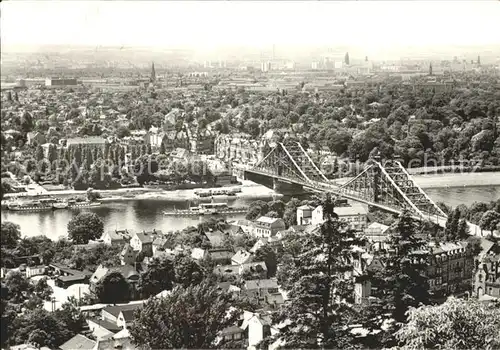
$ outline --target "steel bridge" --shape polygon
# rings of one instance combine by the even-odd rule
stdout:
[[[437,206],[415,182],[406,170],[398,161],[392,160],[382,163],[376,159],[370,161],[361,173],[341,186],[337,186],[328,179],[309,156],[300,143],[296,142],[279,143],[258,163],[252,168],[245,170],[245,178],[252,179],[265,177],[273,179],[274,183],[288,184],[301,187],[306,190],[318,193],[328,192],[341,197],[366,204],[392,213],[399,214],[404,210],[410,211],[414,217],[420,220],[429,220],[444,227],[448,216]]]

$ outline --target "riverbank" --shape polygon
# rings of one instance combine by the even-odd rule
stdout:
[[[479,173],[461,173],[457,174],[453,173],[436,174],[426,175],[413,175],[412,177],[415,181],[422,189],[431,188],[450,188],[467,187],[471,186],[475,187],[482,186],[500,186],[500,172],[484,172]],[[334,180],[337,185],[343,185],[352,178],[342,178],[342,179]]]
[[[146,199],[153,200],[188,201],[195,200],[199,198],[195,193],[198,189],[191,189],[170,191],[158,190],[154,190],[141,193],[134,192],[134,197],[127,197],[123,195],[117,197],[114,192],[113,195],[109,197],[103,197],[101,201],[106,202],[128,200],[142,200]],[[242,190],[234,196],[229,196],[225,195],[221,196],[214,196],[214,198],[219,200],[236,199],[255,199],[269,196],[279,198],[284,196],[280,194],[277,194],[272,190],[266,187],[247,180],[243,180],[241,185],[226,187],[226,189],[239,188]],[[201,200],[210,200],[210,198],[205,198]]]
[[[194,189],[176,190],[170,191],[152,188],[123,188],[111,190],[93,190],[101,195],[100,202],[115,202],[133,200],[153,199],[175,201],[186,201],[195,200],[199,198],[195,193],[198,189]],[[266,196],[280,198],[284,195],[277,194],[272,190],[266,187],[247,180],[242,180],[242,184],[226,187],[226,189],[240,188],[242,192],[238,192],[235,196],[215,196],[213,197],[220,200],[237,199],[249,199],[267,197]],[[62,198],[76,196],[86,196],[87,191],[81,190],[64,190],[60,191],[52,191],[41,194],[32,194],[24,198],[36,198],[42,195],[49,195]],[[15,197],[13,193],[5,197]],[[211,198],[205,198],[207,201]]]

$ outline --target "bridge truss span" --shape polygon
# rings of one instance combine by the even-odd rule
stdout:
[[[265,173],[283,178],[288,178],[294,182],[302,184],[314,185],[320,183],[329,183],[329,181],[321,171],[311,159],[307,153],[299,143],[295,142],[291,142],[287,144],[278,143],[267,156],[260,161],[252,170],[262,173]]]
[[[409,210],[413,216],[426,220],[430,220],[443,226],[446,221],[447,216],[426,194],[415,182],[403,166],[396,160],[387,160],[383,164],[376,158],[372,160],[361,173],[340,187],[329,181],[303,148],[298,142],[290,141],[285,143],[279,143],[256,165],[246,172],[268,177],[287,183],[297,184],[308,190],[319,193],[328,192],[352,200],[357,201],[395,213],[400,213],[404,210]]]
[[[355,197],[401,210],[409,210],[414,214],[422,218],[433,219],[446,218],[447,216],[425,193],[414,181],[403,166],[397,161],[392,160],[384,162],[384,167],[379,161],[374,161],[362,172],[357,176],[343,185],[339,191],[341,195],[343,194]]]

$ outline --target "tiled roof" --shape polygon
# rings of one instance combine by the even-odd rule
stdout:
[[[235,263],[239,265],[245,263],[250,259],[251,255],[252,254],[247,251],[242,249],[237,252],[232,256],[231,260],[235,262]]]
[[[155,237],[156,236],[152,233],[154,232],[147,232],[143,231],[141,232],[137,232],[135,233],[140,241],[144,244],[152,243]]]
[[[256,221],[256,222],[261,223],[271,224],[276,222],[277,221],[282,219],[276,218],[272,218],[265,216],[260,216]]]
[[[273,288],[278,288],[278,284],[276,280],[272,279],[264,279],[260,280],[253,280],[245,281],[244,286],[244,288],[248,290],[252,290],[262,288],[268,289]]]
[[[105,142],[105,139],[101,137],[87,137],[83,138],[71,138],[67,140],[67,145],[70,146],[68,145],[89,144],[102,144],[102,146]]]
[[[142,307],[142,303],[137,303],[133,304],[121,305],[111,306],[107,307],[102,310],[105,311],[114,316],[117,317],[119,316],[120,312],[127,311],[134,311]]]
[[[66,350],[89,349],[87,350],[93,349],[96,343],[95,341],[88,338],[80,334],[76,334],[73,338],[69,339],[68,341],[61,345],[60,344],[60,349],[65,350]]]

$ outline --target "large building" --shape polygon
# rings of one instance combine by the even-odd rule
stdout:
[[[335,211],[339,218],[347,223],[349,229],[357,231],[362,231],[366,228],[367,224],[367,217],[368,211],[366,206],[358,203],[353,203],[349,205],[335,207],[334,211]],[[311,212],[311,224],[314,225],[320,224],[324,221],[323,210],[323,206],[319,206]]]
[[[265,142],[253,140],[251,136],[247,134],[220,134],[215,140],[214,152],[217,158],[227,161],[239,162],[245,164],[255,164],[263,158],[263,153],[265,149]]]
[[[77,80],[73,78],[47,78],[45,81],[45,86],[76,86],[77,84]]]
[[[105,139],[101,137],[80,137],[76,138],[71,138],[66,140],[66,146],[68,149],[77,147],[81,146],[82,147],[99,148],[103,150],[106,142],[106,139]]]
[[[436,244],[430,244],[429,248],[431,255],[427,271],[429,279],[429,287],[431,292],[441,295],[446,295],[468,291],[472,283],[472,277],[474,265],[473,250],[469,242],[465,241],[461,242],[448,242]]]
[[[259,237],[269,238],[274,236],[280,231],[284,230],[286,227],[285,223],[283,219],[277,218],[272,218],[265,216],[258,218],[254,223],[254,236]]]

